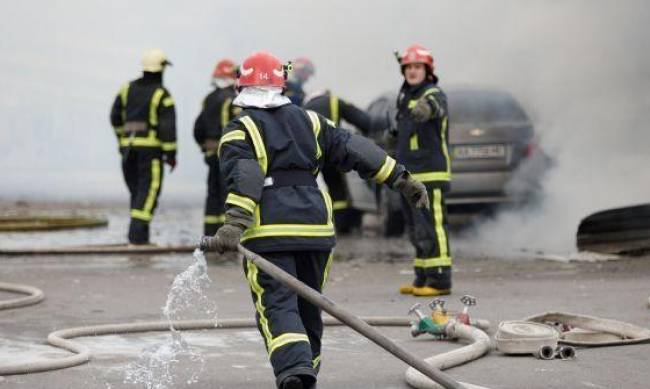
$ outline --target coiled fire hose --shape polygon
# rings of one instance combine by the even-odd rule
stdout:
[[[39,303],[44,299],[44,293],[39,289],[31,286],[11,283],[0,282],[0,291],[1,291],[28,295],[26,296],[13,299],[0,301],[0,310],[2,310],[23,307]]]

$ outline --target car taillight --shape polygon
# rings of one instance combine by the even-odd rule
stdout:
[[[528,158],[532,156],[536,151],[538,147],[536,141],[531,139],[530,143],[527,144],[522,153],[524,158]]]

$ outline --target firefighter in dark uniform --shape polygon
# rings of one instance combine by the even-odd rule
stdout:
[[[163,175],[163,163],[169,164],[172,171],[176,165],[176,119],[174,101],[163,84],[163,72],[166,66],[171,64],[164,53],[158,49],[146,50],[142,60],[143,76],[122,86],[113,104],[110,116],[119,144],[119,150],[122,156],[122,167],[125,180],[131,196],[130,205],[130,214],[131,218],[128,237],[130,243],[140,245],[149,243],[149,225],[152,219],[162,187]]]
[[[293,63],[293,69],[286,83],[285,95],[290,99],[292,103],[302,107],[305,98],[304,85],[313,75],[315,72],[315,68],[312,62],[307,57],[298,57]]]
[[[233,104],[243,108],[242,113],[225,128],[219,147],[222,171],[228,188],[225,223],[216,234],[217,250],[221,252],[237,249],[239,242],[252,251],[261,253],[270,261],[317,291],[322,291],[332,261],[330,253],[335,243],[335,233],[332,218],[332,204],[327,192],[319,189],[315,177],[324,164],[333,164],[343,171],[356,170],[360,175],[400,190],[416,207],[426,207],[428,203],[425,186],[414,180],[404,168],[372,142],[334,126],[332,122],[317,113],[303,110],[282,94],[287,71],[277,58],[267,53],[253,53],[241,65],[238,82],[239,93]],[[247,261],[243,267],[251,289],[257,323],[273,367],[277,386],[283,389],[314,388],[320,365],[321,338],[323,327],[320,310],[256,267],[254,263]]]
[[[403,209],[405,214],[411,241],[415,248],[416,254],[414,261],[415,278],[412,283],[400,287],[400,293],[418,296],[432,296],[449,294],[451,289],[451,274],[452,258],[449,246],[445,197],[449,189],[451,175],[448,148],[448,115],[446,95],[437,84],[438,78],[434,73],[433,58],[428,50],[418,45],[411,45],[402,56],[397,56],[405,79],[399,94],[397,104],[396,159],[406,167],[415,179],[425,184],[430,197],[428,211],[414,210],[404,200]]]
[[[194,137],[204,154],[204,159],[209,168],[207,183],[207,195],[204,216],[204,235],[214,235],[219,227],[223,224],[224,218],[225,188],[220,170],[217,152],[219,142],[223,129],[240,109],[231,104],[236,94],[234,86],[236,78],[236,66],[231,60],[225,59],[218,62],[212,74],[213,84],[215,88],[203,101],[202,110],[196,120],[194,127]]]
[[[353,229],[361,227],[361,222],[362,212],[351,207],[351,197],[343,174],[337,170],[335,166],[325,165],[322,170],[323,177],[333,201],[334,219],[337,234],[342,235],[349,234]],[[326,91],[308,99],[303,105],[304,109],[315,111],[333,122],[338,128],[342,119],[353,125],[360,130],[363,135],[367,135],[370,130],[371,122],[371,118],[362,110],[329,92],[330,91]]]

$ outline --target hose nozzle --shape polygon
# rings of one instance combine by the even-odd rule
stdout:
[[[199,241],[197,245],[197,248],[204,252],[211,251],[216,251],[217,245],[217,240],[215,237],[207,236],[203,236]]]
[[[546,345],[541,347],[535,355],[538,358],[544,360],[549,360],[554,359],[554,358],[556,354],[555,350],[552,346]]]
[[[560,346],[557,351],[557,355],[560,359],[564,360],[568,360],[575,359],[576,354],[575,352],[575,348],[571,346]]]

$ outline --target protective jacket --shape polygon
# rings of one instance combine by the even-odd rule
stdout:
[[[304,109],[312,110],[331,120],[338,127],[342,119],[357,127],[365,136],[370,130],[371,122],[371,118],[362,110],[329,92],[327,92],[309,99],[304,105]]]
[[[144,72],[143,77],[125,84],[120,90],[115,100],[111,111],[110,118],[119,142],[121,153],[126,149],[148,149],[160,151],[168,158],[175,159],[176,149],[176,119],[174,102],[170,94],[162,85],[162,73]]]
[[[333,123],[317,113],[304,110],[292,104],[287,104],[271,109],[245,108],[241,114],[227,126],[221,139],[219,152],[222,169],[228,189],[225,208],[240,207],[254,216],[254,224],[243,233],[242,241],[245,246],[256,252],[289,251],[328,251],[335,245],[335,234],[332,219],[332,203],[328,194],[318,188],[315,177],[325,164],[331,164],[344,171],[355,170],[364,178],[372,178],[380,183],[386,183],[390,186],[405,169],[371,141],[338,128]]]
[[[239,108],[231,105],[236,93],[234,87],[218,88],[206,96],[203,102],[201,112],[195,121],[193,134],[195,140],[206,154],[206,157],[216,154],[216,150],[206,150],[204,146],[206,139],[211,139],[218,141],[221,137],[223,129],[240,110]]]
[[[422,182],[447,182],[451,180],[450,161],[448,147],[448,120],[447,99],[445,93],[432,81],[426,80],[420,84],[411,87],[405,82],[400,91],[397,103],[398,110],[397,117],[397,140],[396,157],[399,162],[405,165],[414,178]],[[425,98],[432,108],[432,115],[430,119],[424,122],[416,122],[411,114],[411,110],[420,98]]]

